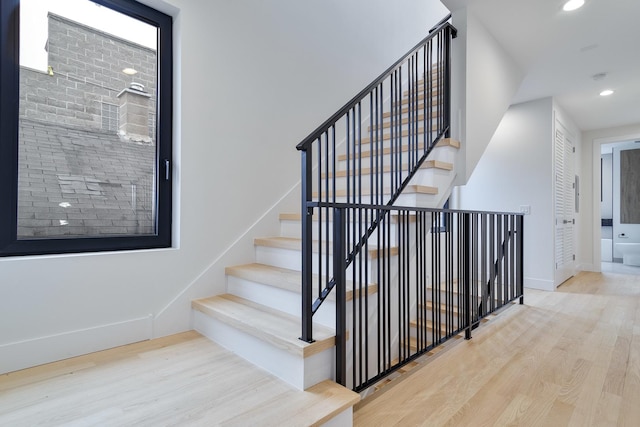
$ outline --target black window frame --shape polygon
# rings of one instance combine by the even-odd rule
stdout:
[[[134,0],[89,0],[95,3],[142,21],[158,28],[158,63],[156,139],[156,235],[144,235],[23,239],[17,237],[18,217],[18,140],[19,118],[19,44],[20,40],[19,21],[20,0],[1,0],[0,5],[0,256],[11,256],[137,250],[172,247],[172,191],[173,85],[173,36],[172,17]]]

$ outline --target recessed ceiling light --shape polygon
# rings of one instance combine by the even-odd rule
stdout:
[[[563,9],[565,11],[572,11],[577,9],[583,6],[585,2],[584,0],[569,0],[564,4]]]
[[[600,92],[600,96],[608,96],[613,94],[615,92],[612,90],[608,89],[606,90],[602,90],[604,91]]]
[[[132,68],[126,68],[122,70],[122,72],[128,75],[133,75],[137,74],[137,70],[136,70]]]
[[[68,208],[72,206],[71,205],[69,202],[63,202],[59,203],[59,206],[64,208]]]

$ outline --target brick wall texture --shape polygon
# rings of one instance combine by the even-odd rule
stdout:
[[[53,14],[49,14],[48,59],[54,75],[21,67],[20,80],[18,238],[38,238],[68,236],[116,236],[136,234],[146,235],[155,233],[154,207],[155,137],[150,130],[151,143],[137,143],[121,137],[115,128],[103,129],[106,123],[118,116],[112,111],[103,121],[103,103],[119,106],[117,95],[133,81],[143,85],[150,96],[150,105],[155,106],[156,70],[156,52]],[[123,68],[133,68],[139,72],[132,77],[122,73]]]

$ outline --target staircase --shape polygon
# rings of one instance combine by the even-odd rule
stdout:
[[[428,37],[296,147],[302,152],[302,213],[281,212],[279,236],[255,237],[255,263],[226,267],[227,293],[192,301],[194,329],[299,390],[309,390],[321,382],[324,392],[336,396],[318,417],[318,424],[350,425],[352,407],[360,397],[342,386],[368,393],[419,364],[419,356],[439,353],[440,345],[466,328],[469,339],[472,321],[487,314],[476,303],[487,296],[483,286],[469,286],[486,277],[473,277],[467,268],[472,252],[464,243],[479,226],[502,229],[502,218],[439,210],[446,202],[454,181],[460,142],[449,138],[449,42],[456,32],[445,20]],[[489,278],[487,293],[497,283],[503,263],[496,262],[496,273]],[[505,232],[514,233],[514,219],[504,219]],[[480,247],[477,261],[494,255]],[[282,402],[291,411],[305,410]],[[458,260],[456,252],[468,254]],[[504,300],[515,296],[506,292]]]
[[[325,380],[334,378],[335,364],[335,295],[331,293],[314,318],[314,342],[308,343],[300,340],[302,247],[301,232],[301,217],[299,213],[280,213],[280,236],[255,237],[255,263],[227,267],[225,271],[227,279],[227,294],[192,301],[194,329],[300,390],[305,390]],[[411,184],[407,186],[398,200],[399,204],[434,206],[442,203],[455,177],[455,159],[460,143],[447,137],[439,141],[430,158],[424,162]],[[347,200],[348,155],[344,153],[338,156],[339,163],[334,176],[330,173],[322,176],[322,180],[330,177],[336,181],[335,195],[337,200]],[[348,285],[346,292],[347,302],[367,296],[373,298],[378,290],[376,283],[369,283],[365,290]],[[363,139],[361,143],[361,159],[367,159],[374,153],[369,140]],[[401,151],[407,153],[410,149],[409,132],[404,128]],[[390,128],[393,116],[388,114],[381,125],[384,130]],[[320,232],[320,218],[314,217],[314,240]],[[316,285],[321,278],[317,270],[313,275],[313,281]],[[363,167],[358,174],[366,177],[371,171]],[[409,96],[408,90],[403,97],[403,106],[407,103]],[[369,257],[375,263],[375,251],[371,250]],[[385,180],[389,180],[391,169],[387,167]],[[384,156],[390,156],[391,148],[386,147]],[[401,127],[406,128],[409,124],[406,118]],[[314,252],[327,249],[315,247]],[[362,196],[370,192],[365,187]],[[343,387],[333,383],[337,390]],[[401,170],[409,169],[405,163]]]

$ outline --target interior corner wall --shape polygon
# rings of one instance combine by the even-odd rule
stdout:
[[[582,132],[582,140],[581,167],[583,172],[581,183],[581,200],[583,207],[579,232],[582,239],[579,254],[579,260],[584,270],[601,271],[601,234],[600,191],[600,160],[601,144],[640,138],[640,123]]]
[[[294,0],[236,1],[184,0],[140,0],[174,16],[174,95],[174,245],[173,249],[74,255],[2,258],[0,266],[0,373],[119,345],[188,330],[191,326],[190,298],[222,293],[226,290],[224,263],[252,262],[254,258],[252,239],[246,232],[278,233],[276,205],[298,210],[299,197],[295,189],[300,173],[300,157],[294,146],[426,35],[429,28],[449,12],[436,0],[368,0],[305,2]]]
[[[465,172],[459,174],[462,185],[469,179],[492,138],[520,85],[524,77],[524,73],[515,62],[474,14],[472,9],[467,9],[466,14],[466,30],[464,34],[466,43],[465,86],[466,92],[464,101],[460,106],[453,105],[454,117],[457,111],[461,110],[462,124],[465,128],[463,143],[465,147]]]
[[[526,287],[550,290],[554,289],[553,169],[552,116],[553,102],[550,97],[538,100],[511,106],[504,116],[467,184],[459,188],[458,201],[459,209],[511,212],[519,212],[522,205],[531,206],[531,214],[524,217],[524,233],[524,278]]]

